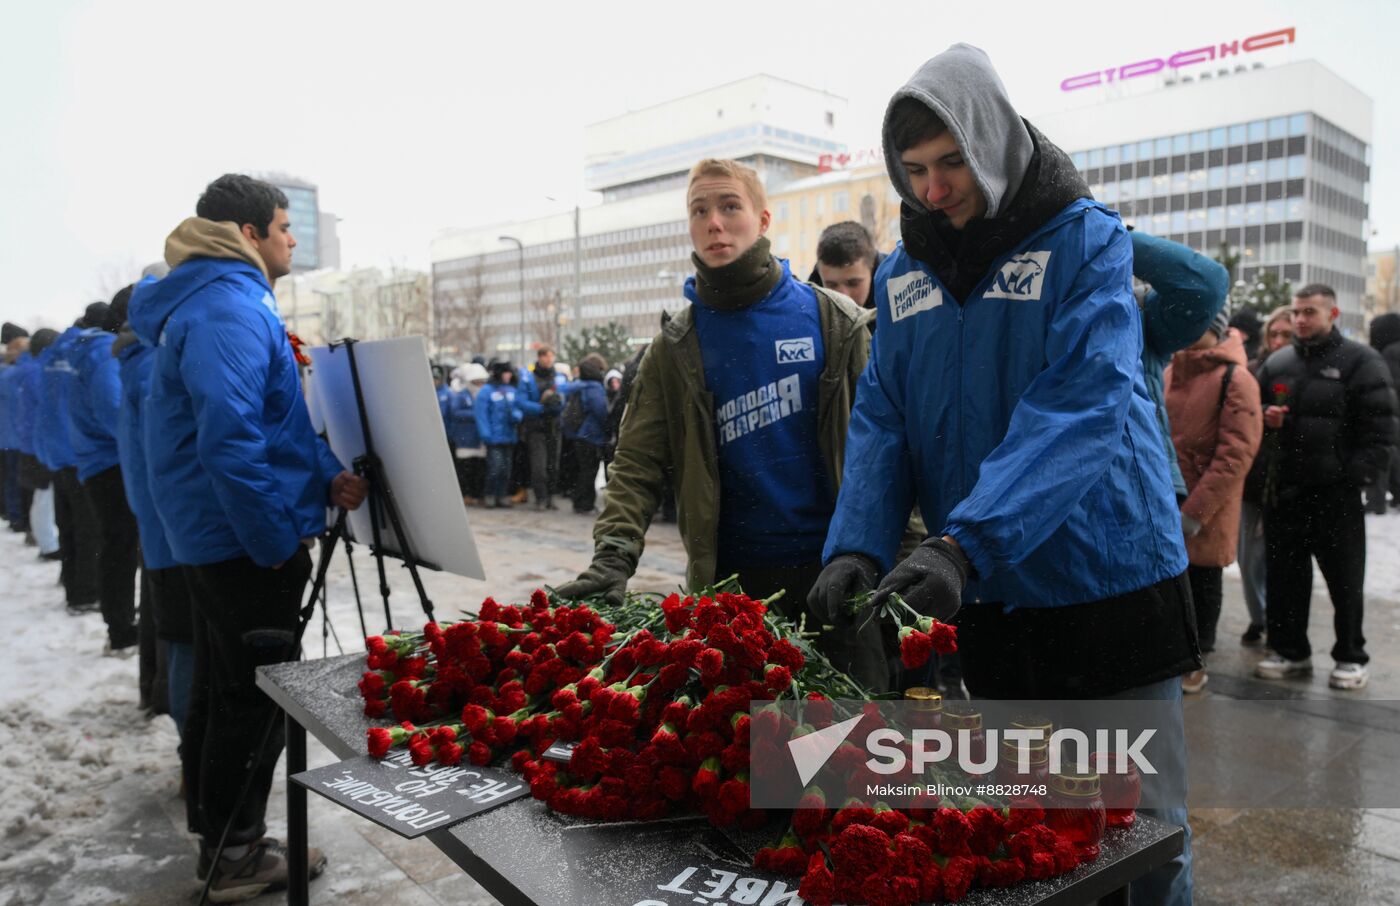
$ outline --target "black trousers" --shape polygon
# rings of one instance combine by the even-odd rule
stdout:
[[[592,510],[596,501],[596,492],[595,483],[602,452],[602,446],[576,439],[572,443],[574,463],[574,478],[572,499],[574,511],[584,513]]]
[[[1311,657],[1308,627],[1313,575],[1311,558],[1316,558],[1332,599],[1336,640],[1331,653],[1336,662],[1367,663],[1363,630],[1363,587],[1366,557],[1365,519],[1359,489],[1340,485],[1308,490],[1264,512],[1267,576],[1267,618],[1269,647],[1291,661]]]
[[[267,721],[278,716],[278,709],[255,685],[255,667],[292,660],[299,605],[312,567],[310,553],[303,546],[278,570],[260,567],[247,558],[186,568],[193,600],[194,670],[187,721],[181,749],[190,830],[201,835],[207,847],[215,846],[225,825],[231,821],[228,845],[253,843],[266,834],[265,813],[276,765],[284,743],[283,721],[276,719],[265,749],[255,752]],[[259,755],[248,796],[240,804],[237,800],[252,756]]]
[[[478,500],[483,499],[486,470],[486,456],[468,458],[454,458],[454,464],[459,485],[459,490],[462,496]]]
[[[557,487],[559,459],[559,431],[551,425],[532,425],[525,430],[525,438],[528,451],[530,484],[536,502],[550,501],[553,491]]]
[[[67,603],[71,606],[88,605],[99,601],[100,593],[98,573],[102,534],[97,515],[87,494],[78,480],[76,468],[70,467],[53,473],[55,496],[55,519],[59,533],[61,557],[61,578],[65,587]]]
[[[1192,591],[1201,653],[1205,654],[1213,651],[1215,647],[1216,632],[1222,606],[1223,587],[1222,582],[1223,569],[1219,567],[1203,567],[1191,565],[1188,569],[1188,577]]]
[[[135,602],[136,574],[139,563],[139,540],[136,522],[128,506],[120,466],[114,466],[89,478],[83,486],[100,528],[99,579],[99,598],[112,649],[123,648],[137,643],[139,638],[135,617]]]
[[[0,456],[0,484],[3,484],[3,498],[6,518],[14,530],[24,532],[29,530],[28,514],[32,499],[33,491],[25,487],[20,479],[20,466],[22,455],[17,449],[5,449]]]

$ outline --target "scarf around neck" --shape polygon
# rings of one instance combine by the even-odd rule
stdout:
[[[696,253],[692,253],[692,261],[696,270],[695,285],[697,294],[703,303],[710,308],[723,311],[735,311],[751,306],[764,298],[777,286],[783,275],[782,264],[771,255],[769,239],[761,236],[754,245],[732,262],[718,267],[711,267],[705,264]]]

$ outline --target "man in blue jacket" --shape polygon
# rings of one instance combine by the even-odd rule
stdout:
[[[4,359],[0,364],[0,484],[3,488],[3,514],[14,532],[28,534],[28,505],[32,493],[22,487],[19,478],[19,454],[14,416],[15,404],[15,378],[19,361],[26,354],[29,341],[29,333],[17,325],[5,321],[0,332],[0,355]]]
[[[1094,201],[1066,156],[1017,114],[984,52],[957,44],[925,64],[887,107],[883,140],[890,177],[902,198],[901,242],[876,276],[877,328],[870,361],[857,392],[841,491],[823,556],[827,565],[809,601],[818,612],[885,572],[872,604],[896,592],[921,613],[958,622],[965,683],[975,697],[1029,699],[1115,697],[1166,700],[1175,725],[1157,728],[1171,749],[1167,773],[1184,774],[1185,752],[1180,716],[1180,674],[1201,666],[1185,576],[1187,562],[1166,458],[1141,369],[1142,329],[1131,287],[1132,245],[1118,217]],[[1185,856],[1134,890],[1134,902],[1190,903],[1189,830]],[[901,564],[893,563],[905,514],[915,498],[934,533]],[[1184,801],[1167,818],[1185,827]]]
[[[69,434],[74,450],[78,478],[100,532],[98,552],[99,601],[108,632],[107,651],[124,657],[136,652],[138,636],[135,618],[135,585],[138,562],[137,528],[124,492],[115,433],[121,394],[119,367],[111,352],[116,328],[124,319],[131,286],[116,293],[110,306],[90,306],[84,320],[89,326],[78,335],[69,358],[74,371],[68,406]],[[142,657],[143,697],[148,700],[155,665],[154,658]],[[118,325],[110,325],[114,310],[118,311]]]
[[[61,581],[64,586],[69,614],[90,612],[99,608],[99,560],[101,537],[96,515],[78,477],[77,457],[72,445],[69,412],[75,372],[71,361],[78,339],[87,327],[85,319],[81,318],[65,331],[41,354],[34,424],[34,442],[37,458],[53,476],[55,519],[58,527],[61,556]]]
[[[600,354],[594,353],[583,358],[579,364],[579,380],[562,385],[561,390],[567,399],[561,418],[565,438],[572,442],[576,465],[572,495],[573,511],[578,514],[593,513],[596,500],[596,479],[605,440],[605,427],[608,413],[607,394],[602,382],[608,364]]]
[[[311,426],[290,341],[272,293],[273,281],[289,273],[294,243],[285,194],[271,185],[232,173],[212,182],[198,201],[196,217],[184,220],[166,240],[166,260],[172,271],[156,283],[139,285],[130,302],[130,323],[141,340],[156,349],[142,414],[147,468],[157,512],[175,560],[187,566],[194,603],[194,678],[182,749],[190,823],[203,842],[197,876],[213,871],[212,889],[223,903],[285,884],[288,869],[282,844],[265,836],[265,806],[283,739],[275,732],[265,752],[252,751],[275,707],[255,686],[255,667],[295,658],[292,646],[303,591],[312,568],[308,545],[326,529],[326,506],[357,508],[367,491],[366,482],[343,468]],[[249,761],[257,764],[248,797],[238,801]],[[215,865],[210,856],[226,826],[229,846]],[[325,862],[319,852],[311,858],[314,871]]]

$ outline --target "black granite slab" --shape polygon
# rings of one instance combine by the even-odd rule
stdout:
[[[600,824],[554,814],[533,798],[524,798],[426,836],[505,906],[680,906],[797,906],[796,880],[752,869],[752,853],[781,835],[780,826],[744,833],[719,832],[702,818]],[[363,754],[366,728],[374,724],[362,714],[362,701],[355,685],[363,669],[363,653],[341,657],[259,668],[258,686],[342,760]],[[1000,904],[1059,906],[1095,901],[1181,852],[1183,831],[1141,816],[1130,830],[1109,832],[1098,860],[1061,877],[996,891],[973,891],[963,902],[976,906]]]

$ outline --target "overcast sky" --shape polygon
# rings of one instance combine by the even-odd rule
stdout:
[[[1057,3],[900,2],[522,3],[187,2],[42,2],[8,4],[0,31],[0,255],[0,317],[30,326],[67,324],[90,301],[162,254],[164,236],[187,215],[206,182],[225,171],[283,171],[319,184],[322,207],[341,216],[342,265],[399,264],[426,268],[429,242],[439,229],[534,216],[571,206],[582,197],[581,132],[586,123],[763,71],[844,95],[851,101],[845,138],[852,148],[874,147],[885,101],[922,61],[959,40],[987,50],[1022,114],[1032,116],[1083,101],[1058,89],[1063,77],[1290,26],[1297,27],[1297,44],[1272,60],[1317,59],[1373,98],[1372,247],[1400,243],[1400,3],[1378,0],[1314,2],[1077,2]]]

